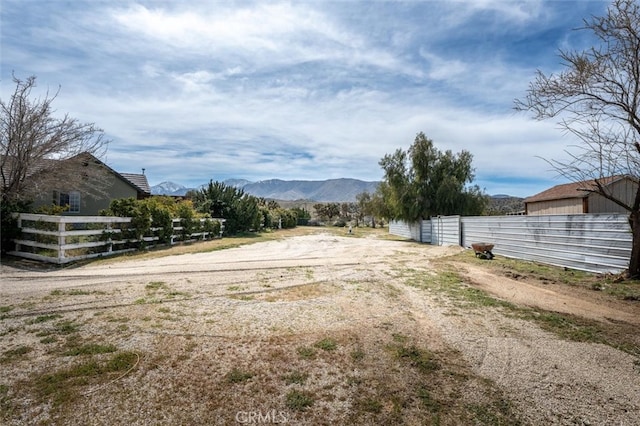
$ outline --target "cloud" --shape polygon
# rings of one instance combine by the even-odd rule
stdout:
[[[556,49],[561,42],[578,44],[581,39],[568,35],[577,12],[600,10],[602,2],[431,1],[269,2],[74,1],[69,3],[4,1],[1,13],[3,57],[1,93],[6,93],[11,68],[21,76],[36,74],[42,88],[62,86],[55,108],[86,122],[96,122],[112,140],[106,161],[117,170],[133,172],[145,167],[151,183],[170,180],[192,186],[217,178],[236,177],[251,179],[319,179],[343,177],[377,180],[383,176],[377,162],[386,154],[410,146],[417,132],[423,131],[441,149],[472,151],[478,178],[492,193],[491,181],[507,193],[512,179],[511,194],[531,189],[536,178],[544,186],[553,175],[536,155],[559,156],[569,141],[550,123],[538,123],[512,111],[513,98],[523,96],[536,68],[557,69]]]

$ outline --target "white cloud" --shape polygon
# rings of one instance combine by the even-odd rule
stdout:
[[[558,3],[497,1],[457,2],[178,2],[98,2],[70,3],[66,12],[47,2],[40,10],[9,0],[2,12],[3,64],[2,77],[6,82],[7,67],[38,76],[41,86],[63,86],[55,107],[83,121],[96,122],[113,139],[107,159],[118,171],[136,171],[144,166],[152,184],[166,179],[193,186],[218,177],[311,179],[353,177],[370,180],[380,179],[379,158],[399,148],[408,149],[419,130],[432,138],[439,149],[471,150],[479,179],[490,181],[494,176],[549,177],[544,163],[535,155],[558,156],[567,142],[551,123],[538,123],[512,112],[512,99],[523,95],[537,65],[526,60],[530,52],[519,52],[508,37],[543,32],[557,11]],[[559,39],[540,44],[552,57]],[[6,21],[9,9],[17,17]]]

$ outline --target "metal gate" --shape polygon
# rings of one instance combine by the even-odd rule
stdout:
[[[438,216],[431,218],[431,244],[444,246],[453,245],[457,246],[461,245],[461,216]]]

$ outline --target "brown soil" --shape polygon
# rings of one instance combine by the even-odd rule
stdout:
[[[212,252],[100,262],[63,270],[33,271],[2,265],[0,291],[0,363],[4,373],[0,379],[0,420],[7,424],[229,424],[285,421],[290,424],[636,424],[640,414],[640,358],[607,344],[571,341],[541,328],[538,323],[505,307],[476,305],[428,283],[444,268],[454,268],[464,279],[457,287],[470,285],[518,306],[568,314],[594,323],[626,342],[638,330],[639,303],[614,300],[599,292],[505,276],[484,266],[458,260],[438,260],[463,250],[379,238],[318,233]],[[73,350],[96,347],[89,344],[114,345],[118,353],[135,354],[135,363],[115,372],[67,378],[64,374],[81,365],[108,365],[113,354],[74,355]],[[42,385],[60,379],[60,388]]]

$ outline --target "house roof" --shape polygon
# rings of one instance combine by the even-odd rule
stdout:
[[[110,167],[90,153],[86,152],[83,152],[71,158],[84,158],[88,161],[92,161],[105,167],[107,170],[126,183],[132,186],[136,191],[141,192],[145,195],[150,195],[151,191],[147,178],[144,174],[124,173],[119,173]],[[28,170],[28,176],[38,173],[43,170],[47,170],[54,163],[55,163],[61,160],[47,159],[43,159],[41,162]],[[10,157],[0,156],[0,164],[2,164],[2,171],[7,177],[11,172],[14,159]]]
[[[118,174],[134,186],[140,191],[146,194],[150,194],[151,190],[146,175],[142,174],[124,173],[120,173]]]
[[[116,171],[90,153],[85,152],[78,155],[81,156],[85,156],[97,163],[100,164],[117,177],[126,183],[132,186],[137,192],[141,192],[145,195],[150,195],[151,190],[146,177],[144,174],[122,173]]]
[[[587,180],[558,185],[527,198],[523,201],[526,203],[565,199],[580,199],[588,197],[592,192],[585,189],[595,189],[597,188],[595,180],[591,180]],[[614,182],[624,178],[624,176],[610,176],[598,180],[604,185],[607,186]]]

